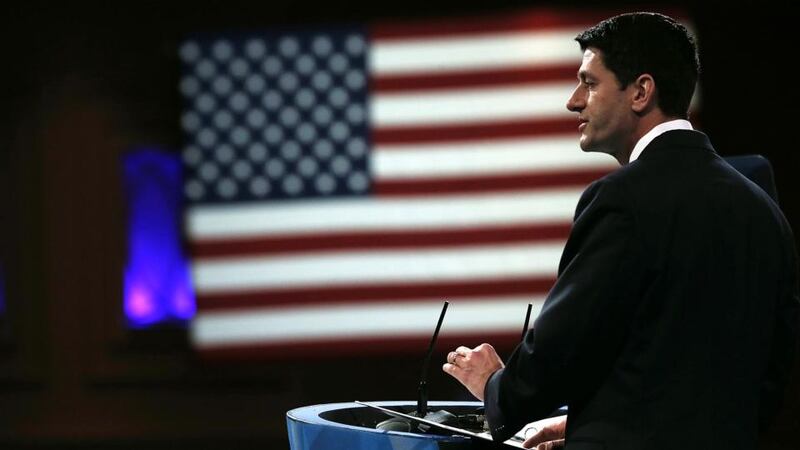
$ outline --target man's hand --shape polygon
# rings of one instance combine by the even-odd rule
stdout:
[[[484,400],[484,387],[489,377],[496,371],[504,367],[503,363],[499,356],[491,345],[484,343],[472,349],[462,346],[458,347],[454,352],[450,352],[447,357],[447,362],[443,366],[443,371],[449,374],[455,378],[467,388],[474,396],[480,400]]]
[[[566,415],[541,420],[530,424],[524,429],[525,440],[522,447],[529,448],[536,448],[536,450],[544,450],[559,449],[564,447],[565,441],[564,442],[567,419]]]

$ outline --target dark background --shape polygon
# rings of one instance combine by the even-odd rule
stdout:
[[[6,272],[7,316],[0,320],[0,447],[226,448],[231,447],[288,448],[284,415],[287,410],[304,405],[359,399],[414,399],[421,354],[347,359],[320,354],[315,360],[290,359],[219,364],[197,360],[186,341],[185,331],[172,328],[135,332],[126,329],[122,320],[122,272],[125,237],[120,155],[133,146],[150,144],[176,149],[180,146],[177,43],[189,32],[429,17],[510,11],[524,7],[555,6],[579,7],[580,3],[503,3],[489,7],[393,1],[343,9],[306,2],[180,2],[166,6],[153,2],[124,1],[101,7],[11,3],[0,7],[0,202],[0,259]],[[702,111],[697,122],[723,156],[760,152],[773,163],[782,208],[796,231],[799,227],[796,74],[788,69],[797,59],[787,2],[711,3],[649,2],[646,6],[604,1],[591,7],[616,12],[646,9],[667,11],[684,10],[693,18],[700,43],[703,72],[701,77]],[[800,388],[795,371],[783,411],[761,446],[770,449],[800,449]],[[432,399],[467,399],[465,392],[433,366],[429,381]],[[676,445],[686,438],[676,429]],[[443,360],[444,348],[435,357]]]

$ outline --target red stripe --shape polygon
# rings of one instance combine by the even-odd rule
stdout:
[[[482,140],[536,136],[536,137],[559,134],[567,134],[574,135],[577,143],[579,138],[577,114],[574,118],[527,119],[527,120],[475,124],[471,125],[447,125],[404,127],[383,127],[375,129],[372,136],[373,143],[377,145],[397,144],[432,143],[440,142]]]
[[[401,91],[405,92],[419,90],[446,88],[450,89],[461,88],[542,83],[575,79],[577,68],[574,64],[565,66],[541,67],[527,67],[438,74],[418,74],[410,75],[378,76],[371,80],[371,89],[378,93],[389,93]]]
[[[412,38],[443,37],[533,31],[547,31],[560,28],[577,28],[586,29],[607,18],[629,11],[625,9],[615,8],[606,8],[602,10],[591,10],[587,8],[561,8],[557,9],[539,8],[504,14],[492,14],[479,17],[452,17],[435,20],[404,21],[403,23],[389,22],[376,23],[369,31],[372,40],[386,41]],[[659,12],[674,18],[682,23],[687,23],[685,11],[677,8],[659,8]]]
[[[528,189],[576,186],[585,186],[609,173],[610,169],[585,169],[562,172],[510,175],[485,176],[470,178],[443,179],[439,178],[392,181],[378,181],[373,184],[373,192],[378,195],[394,197],[399,196],[418,196],[498,192],[512,191]]]
[[[294,341],[277,343],[260,343],[256,342],[220,347],[201,347],[195,343],[202,359],[218,362],[267,358],[301,359],[305,363],[328,360],[335,357],[350,356],[377,357],[413,355],[416,362],[420,364],[431,339],[429,334],[409,337],[385,336],[366,338],[335,339],[329,338],[303,342]],[[437,341],[436,349],[432,360],[440,364],[432,364],[431,371],[442,365],[447,353],[458,346],[463,345],[474,347],[484,342],[490,342],[500,353],[506,353],[519,343],[524,317],[524,308],[521,307],[520,322],[520,329],[508,332],[480,333],[461,333],[457,335],[441,335]]]
[[[499,296],[523,294],[528,295],[547,293],[555,281],[555,277],[532,277],[512,279],[452,282],[387,284],[368,286],[316,287],[312,288],[252,291],[248,292],[230,292],[211,294],[198,292],[196,301],[199,310],[205,311],[214,310],[229,310],[281,305],[326,304],[335,304],[343,302],[354,303],[367,303],[379,301],[427,298],[472,298],[490,296]]]
[[[305,252],[316,252],[346,250],[368,250],[482,245],[486,244],[559,239],[566,239],[571,227],[571,223],[549,223],[475,228],[436,230],[419,230],[359,232],[330,233],[317,235],[291,235],[219,240],[201,240],[193,242],[191,249],[193,260],[232,256],[268,255]]]
[[[455,37],[469,35],[540,31],[547,31],[559,28],[586,28],[610,16],[605,13],[593,12],[583,9],[573,10],[561,9],[557,10],[543,8],[518,12],[511,14],[492,14],[487,16],[475,17],[450,18],[398,23],[390,22],[378,23],[368,31],[372,40],[385,41],[413,38],[440,37]]]

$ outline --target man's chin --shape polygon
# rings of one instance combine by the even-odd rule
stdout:
[[[580,145],[581,150],[586,153],[604,153],[616,158],[615,152],[606,147],[596,145],[584,144],[584,142],[581,142]]]
[[[580,145],[581,150],[584,152],[602,152],[602,150],[595,145],[591,145],[593,143],[582,140],[581,140],[579,145]]]

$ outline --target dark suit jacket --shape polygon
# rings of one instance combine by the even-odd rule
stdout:
[[[561,405],[568,404],[567,449],[656,449],[660,448],[755,449],[759,427],[774,414],[787,378],[796,339],[798,315],[797,259],[791,231],[777,205],[760,189],[718,157],[704,133],[676,130],[657,136],[638,159],[594,183],[584,192],[577,207],[574,225],[559,266],[559,275],[533,328],[511,356],[505,368],[495,373],[486,384],[486,414],[495,440],[505,440],[530,421],[545,417]]]

